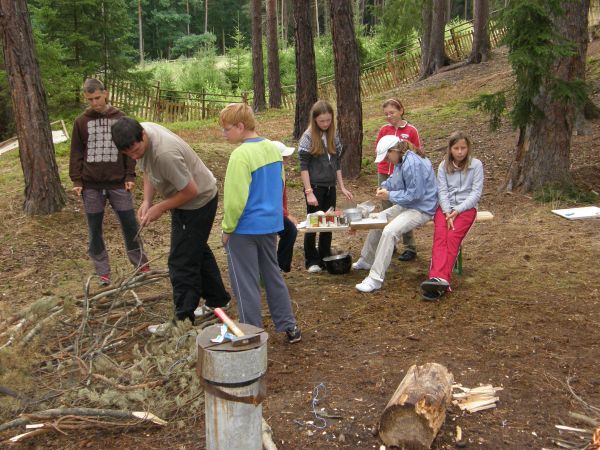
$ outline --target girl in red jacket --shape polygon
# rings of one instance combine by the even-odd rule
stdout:
[[[398,98],[390,98],[383,102],[382,108],[388,124],[382,126],[376,138],[375,147],[383,136],[389,135],[393,135],[409,142],[417,149],[421,149],[421,143],[417,129],[411,124],[403,118],[404,112],[404,107]],[[416,244],[412,230],[402,236],[404,247],[404,251],[399,258],[400,261],[412,261],[416,256]],[[378,186],[390,176],[394,170],[394,166],[386,158],[378,164]],[[388,201],[384,200],[382,203],[382,211],[393,205]]]

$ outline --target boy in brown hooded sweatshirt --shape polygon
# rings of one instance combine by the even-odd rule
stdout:
[[[105,207],[107,199],[121,223],[128,257],[131,263],[142,272],[149,271],[148,260],[136,238],[138,227],[133,207],[131,191],[135,185],[135,161],[119,152],[112,141],[111,127],[124,113],[107,103],[108,92],[99,80],[91,78],[85,81],[83,88],[85,98],[89,106],[75,121],[72,134],[69,174],[73,184],[73,191],[82,198],[87,219],[89,234],[89,245],[88,252],[94,264],[96,273],[100,278],[100,283],[104,285],[110,284],[110,264],[103,237],[103,220]]]

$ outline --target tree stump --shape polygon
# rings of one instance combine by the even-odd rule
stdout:
[[[412,365],[389,401],[381,417],[379,425],[379,436],[385,445],[398,447],[411,450],[416,449],[429,449],[434,439],[445,419],[446,408],[451,404],[453,376],[444,366],[436,363],[428,363],[421,366]]]

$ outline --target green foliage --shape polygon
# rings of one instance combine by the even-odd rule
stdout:
[[[573,53],[573,46],[557,33],[554,18],[562,14],[560,0],[525,0],[517,2],[511,2],[503,12],[500,21],[506,28],[507,32],[504,39],[509,48],[509,54],[508,59],[512,66],[516,81],[515,83],[514,104],[511,114],[513,126],[518,127],[523,127],[543,117],[543,112],[535,105],[535,99],[542,87],[561,93],[562,89],[553,77],[551,68],[554,62],[559,58]]]
[[[58,44],[63,50],[61,63],[79,73],[80,78],[101,72],[107,75],[112,73],[119,74],[127,71],[133,64],[134,50],[128,43],[132,27],[125,0],[104,0],[100,2],[93,0],[80,0],[76,2],[69,0],[34,0],[31,6],[34,28],[39,30],[48,41]]]
[[[4,70],[0,70],[0,141],[3,141],[11,136],[15,134],[15,126],[12,111],[11,99],[6,72]]]
[[[211,33],[205,33],[200,35],[193,34],[182,36],[176,40],[172,49],[172,56],[176,58],[180,56],[188,56],[188,57],[202,49],[206,50],[213,47],[217,37]]]
[[[377,35],[382,47],[388,50],[391,50],[404,47],[413,42],[422,28],[421,13],[423,6],[423,0],[389,0],[385,5],[380,26],[377,27]]]
[[[579,203],[590,204],[598,201],[599,196],[592,192],[580,190],[577,186],[571,183],[565,184],[557,184],[548,184],[541,189],[534,193],[534,199],[539,202],[544,203],[550,203],[558,207],[559,204],[564,203],[570,203],[568,204]]]
[[[225,75],[228,79],[231,86],[234,91],[240,88],[243,76],[243,72],[246,72],[248,68],[249,55],[249,51],[247,46],[245,37],[238,23],[235,27],[231,38],[234,44],[226,53],[227,59],[227,67],[225,71]]]
[[[553,76],[553,66],[557,59],[574,54],[574,45],[556,32],[555,18],[563,14],[560,0],[526,0],[518,2],[512,2],[502,12],[498,25],[507,29],[504,39],[509,48],[509,58],[515,77],[515,83],[510,89],[492,94],[483,94],[476,100],[469,103],[470,107],[486,112],[490,115],[490,129],[496,131],[506,110],[509,97],[514,105],[509,113],[514,128],[521,128],[543,118],[545,113],[536,105],[536,98],[542,89],[548,90],[554,98],[580,106],[586,103],[589,93],[589,86],[582,80],[564,81]]]
[[[185,65],[182,70],[179,81],[179,86],[186,91],[198,92],[204,90],[214,93],[229,92],[229,85],[225,75],[217,66],[217,61],[214,52],[206,52],[189,64]]]
[[[82,74],[75,69],[63,63],[66,57],[64,48],[58,42],[50,40],[39,31],[34,31],[34,37],[40,72],[46,94],[48,109],[48,113],[51,118],[66,118],[75,114],[80,102],[80,95]]]
[[[507,106],[506,103],[506,91],[501,91],[493,94],[482,94],[476,99],[467,103],[469,107],[476,109],[489,114],[490,118],[489,127],[491,131],[495,131],[499,128],[503,114],[505,114]]]

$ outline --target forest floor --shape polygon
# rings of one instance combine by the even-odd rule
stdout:
[[[591,406],[600,407],[600,294],[598,280],[600,253],[600,228],[595,220],[569,221],[550,213],[555,208],[586,205],[554,198],[542,203],[528,195],[505,193],[502,188],[516,141],[516,134],[506,122],[497,132],[489,132],[485,115],[467,107],[467,102],[484,92],[494,92],[511,84],[511,73],[504,49],[498,49],[489,62],[449,71],[381,96],[364,100],[364,169],[360,178],[346,182],[358,201],[372,200],[377,180],[371,151],[377,130],[384,123],[379,106],[385,97],[396,94],[403,100],[410,121],[416,125],[435,168],[441,160],[448,135],[458,129],[464,130],[473,138],[475,155],[483,162],[486,173],[484,193],[479,209],[493,212],[495,220],[475,224],[464,244],[464,274],[453,279],[453,292],[434,304],[421,301],[419,285],[426,277],[429,264],[433,226],[416,230],[418,257],[409,264],[393,259],[383,289],[372,294],[361,294],[354,287],[366,274],[308,274],[303,267],[302,234],[297,241],[292,273],[284,274],[304,337],[300,344],[289,345],[281,334],[275,332],[265,307],[264,312],[268,343],[267,397],[263,404],[263,415],[272,428],[275,442],[280,449],[357,449],[380,448],[374,431],[385,406],[411,365],[435,362],[446,365],[457,383],[470,387],[486,384],[502,387],[496,409],[467,414],[452,406],[432,449],[456,449],[455,430],[460,425],[467,448],[494,449],[530,449],[554,446],[552,440],[560,436],[555,424],[582,426],[569,417],[569,411],[593,416]],[[22,180],[17,156],[3,156],[0,160],[0,182],[2,186],[0,313],[3,320],[45,295],[54,295],[64,299],[77,296],[92,268],[86,257],[87,232],[80,201],[70,194],[65,210],[49,217],[27,217],[21,212]],[[195,417],[175,420],[162,428],[139,428],[47,434],[28,439],[21,447],[35,449],[122,448],[173,449],[205,448],[204,420],[202,407]],[[43,333],[26,346],[16,344],[0,352],[0,383],[34,397],[68,386],[68,379],[57,380],[45,365],[57,336],[72,334],[65,318],[45,327]],[[590,134],[572,137],[572,173],[581,190],[600,192],[600,121],[589,122]],[[231,146],[222,142],[221,130],[216,126],[179,132],[196,150],[222,184]],[[133,324],[140,325],[132,335],[138,343],[151,341],[142,324],[169,317],[172,303],[167,284],[147,289],[164,297],[147,305]],[[166,216],[143,231],[143,238],[155,270],[165,268],[170,220]],[[259,116],[259,134],[288,142],[293,123],[293,111]],[[128,272],[117,223],[111,213],[107,215],[106,236],[115,274]],[[288,195],[291,212],[302,218],[306,213],[296,164],[288,166]],[[334,234],[333,247],[358,257],[366,232]],[[221,214],[219,210],[210,242],[228,285],[226,257],[219,242]],[[600,47],[596,41],[589,47],[590,75],[598,99]],[[23,406],[10,398],[0,410],[0,423],[13,419]],[[313,414],[312,402],[315,388],[321,384],[318,407],[339,418],[320,421]],[[0,434],[0,441],[23,431],[14,429]],[[67,158],[60,156],[61,173],[65,177]],[[47,408],[63,404],[61,399],[44,403]],[[122,349],[114,358],[125,359],[128,352]],[[143,399],[132,409],[144,409]],[[69,312],[79,318],[79,310]]]

